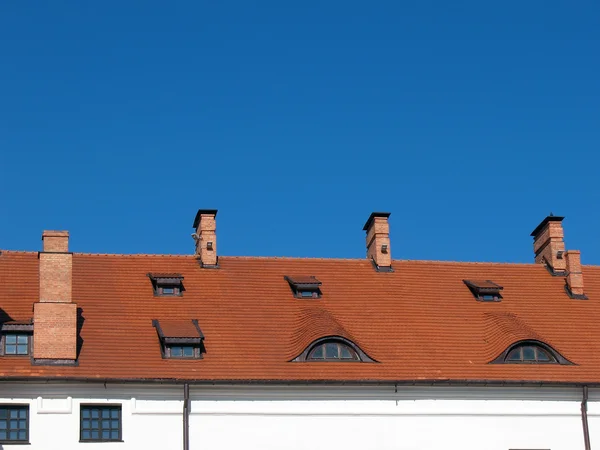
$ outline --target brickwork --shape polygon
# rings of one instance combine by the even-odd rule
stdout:
[[[75,360],[77,343],[77,305],[72,302],[72,254],[68,252],[69,233],[65,231],[44,231],[42,237],[44,251],[39,253],[39,302],[34,304],[34,359],[43,360]]]
[[[40,302],[71,302],[72,298],[72,254],[68,253],[46,253],[42,252],[39,256],[40,294]]]
[[[196,253],[200,258],[203,265],[217,265],[217,253],[216,230],[216,214],[201,214],[200,220],[198,225],[197,232],[198,237],[196,241]],[[212,248],[208,249],[208,242],[212,242]]]
[[[73,303],[36,303],[34,306],[34,342],[33,355],[34,359],[38,359],[75,360],[77,349],[77,305]]]
[[[43,247],[43,252],[68,252],[68,247],[69,235],[68,231],[59,231],[47,230],[42,233]]]
[[[367,258],[374,260],[378,267],[391,267],[391,249],[389,235],[389,223],[387,217],[375,217],[372,221],[367,232],[366,240],[367,252]],[[382,249],[383,244],[387,246],[386,253]]]
[[[584,295],[584,287],[580,256],[580,250],[569,250],[565,255],[567,275],[567,284],[572,294],[579,295]]]
[[[566,261],[563,256],[561,259],[558,252],[565,252],[564,235],[562,223],[557,221],[552,221],[547,223],[545,227],[534,237],[534,241],[535,263],[546,263],[555,271],[566,271]]]

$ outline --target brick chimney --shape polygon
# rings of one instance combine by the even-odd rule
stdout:
[[[39,302],[34,304],[34,331],[33,354],[34,362],[40,364],[73,364],[77,356],[77,305],[72,302],[72,254],[68,250],[69,233],[65,231],[44,231],[42,236],[43,244],[43,251],[39,253]]]
[[[535,262],[545,264],[553,275],[558,276],[566,276],[566,261],[564,257],[565,249],[563,228],[561,223],[564,217],[550,215],[545,218],[534,230],[531,234],[534,239]]]
[[[196,254],[199,258],[202,267],[211,268],[218,268],[218,263],[216,233],[216,221],[217,209],[200,209],[197,213],[192,227],[197,231],[191,236],[195,239],[196,245]]]
[[[567,291],[572,298],[583,299],[587,299],[584,293],[584,287],[579,250],[568,250],[565,254],[567,276],[566,279],[566,287]]]
[[[392,271],[391,262],[391,252],[389,234],[389,224],[388,219],[391,213],[383,212],[373,212],[365,224],[362,230],[366,231],[366,236],[367,258],[372,260],[378,272],[379,271]]]

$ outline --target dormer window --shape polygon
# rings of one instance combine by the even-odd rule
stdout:
[[[153,320],[153,325],[156,329],[158,334],[161,346],[161,351],[163,358],[172,359],[201,359],[205,350],[203,344],[204,336],[200,328],[196,319],[192,320]]]
[[[293,293],[296,298],[309,299],[316,299],[321,297],[322,293],[320,289],[321,282],[313,276],[284,276],[285,280],[288,282]]]
[[[353,342],[340,336],[330,336],[318,339],[310,344],[301,354],[292,360],[296,362],[314,362],[325,361],[358,362],[376,362],[371,358]]]
[[[528,340],[515,343],[508,348],[491,363],[498,364],[554,364],[571,365],[572,363],[565,358],[547,344],[536,340]]]
[[[484,302],[499,302],[502,298],[500,291],[503,290],[503,287],[489,280],[462,280],[465,284],[470,290],[477,300]]]
[[[0,354],[7,356],[26,356],[31,354],[33,327],[31,320],[26,321],[12,321],[3,323],[1,327],[0,342]]]
[[[183,283],[183,275],[174,273],[172,274],[166,273],[149,273],[148,276],[151,280],[155,296],[181,296],[184,290]]]

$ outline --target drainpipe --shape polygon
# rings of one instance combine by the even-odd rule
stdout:
[[[581,404],[581,411],[583,427],[584,439],[585,450],[591,450],[588,421],[587,412],[588,390],[588,386],[583,386],[583,396]]]
[[[184,387],[184,391],[183,414],[183,450],[189,450],[189,419],[190,411],[189,388],[189,384],[185,382]]]

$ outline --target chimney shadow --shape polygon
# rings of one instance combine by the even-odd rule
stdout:
[[[12,317],[1,308],[0,309],[0,326],[5,323],[13,320]],[[0,445],[0,449],[2,448]]]
[[[85,320],[82,308],[77,307],[77,337],[76,358],[78,361],[80,354],[84,341],[81,336],[81,331],[83,327]]]

